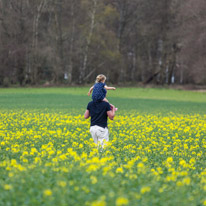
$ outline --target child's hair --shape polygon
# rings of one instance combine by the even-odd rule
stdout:
[[[96,83],[102,82],[104,79],[106,82],[106,76],[102,74],[101,74],[97,76],[96,79]]]

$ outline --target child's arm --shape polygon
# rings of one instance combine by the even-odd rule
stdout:
[[[116,88],[114,87],[109,87],[105,85],[104,88],[107,90],[116,90]]]
[[[93,90],[94,86],[93,86],[89,89],[88,96],[90,96],[90,95]]]

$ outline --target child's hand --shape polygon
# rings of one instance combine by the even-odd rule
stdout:
[[[113,90],[116,90],[115,86],[114,88],[113,86]]]
[[[88,96],[90,96],[91,92],[88,92]]]

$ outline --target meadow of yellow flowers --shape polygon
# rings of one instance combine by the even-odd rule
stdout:
[[[109,100],[119,108],[113,121],[109,121],[110,140],[103,150],[94,144],[89,132],[89,120],[85,120],[83,116],[87,104],[90,100],[87,94],[88,88],[21,88],[0,89],[0,206],[111,206],[147,206],[151,205],[166,206],[202,206],[206,204],[206,94],[202,93],[164,89],[120,88],[114,92],[108,92]]]
[[[83,118],[83,114],[79,115],[66,114],[61,112],[43,112],[36,110],[27,111],[23,110],[17,110],[11,111],[5,110],[0,112],[0,134],[1,138],[0,145],[0,205],[25,206],[29,205],[34,206],[43,205],[47,206],[56,205],[60,206],[73,205],[99,206],[148,205],[206,205],[206,122],[206,114],[180,114],[170,113],[166,115],[160,114],[143,114],[136,112],[116,114],[115,121],[109,121],[110,141],[105,147],[103,151],[94,144],[89,133],[89,121]]]

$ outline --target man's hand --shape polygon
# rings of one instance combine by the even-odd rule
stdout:
[[[112,110],[108,111],[107,110],[107,114],[110,120],[113,120],[115,115],[115,106],[111,104],[110,104],[112,108]]]
[[[84,116],[85,119],[88,119],[90,116],[90,114],[89,110],[86,110]]]

